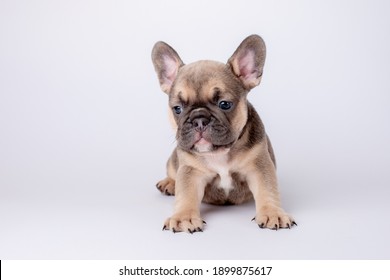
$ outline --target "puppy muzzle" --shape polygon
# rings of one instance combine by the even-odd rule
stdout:
[[[202,132],[206,130],[211,120],[211,115],[207,110],[202,108],[199,108],[192,111],[189,117],[190,121],[192,124],[194,129],[198,132]]]

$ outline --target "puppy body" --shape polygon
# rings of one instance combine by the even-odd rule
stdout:
[[[162,42],[156,43],[152,53],[152,57],[162,90],[168,94],[171,118],[174,122],[177,134],[177,146],[167,163],[167,177],[156,185],[162,193],[176,195],[174,214],[164,223],[164,229],[189,232],[202,231],[204,223],[200,215],[200,202],[215,204],[239,204],[254,198],[256,206],[255,220],[259,226],[275,229],[289,227],[296,223],[281,208],[277,185],[275,159],[271,144],[265,132],[263,123],[254,108],[247,100],[247,93],[261,81],[265,56],[265,46],[263,41],[258,35],[252,35],[244,40],[226,64],[212,61],[200,61],[185,65],[175,51],[168,45]]]

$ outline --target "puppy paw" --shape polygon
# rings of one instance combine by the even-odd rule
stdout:
[[[268,228],[273,230],[277,230],[282,228],[286,228],[290,229],[292,226],[297,225],[293,218],[291,216],[284,212],[284,210],[278,207],[263,207],[261,212],[257,213],[257,214],[255,218],[252,219],[256,221],[256,222],[260,228]]]
[[[172,179],[168,177],[160,181],[156,184],[157,189],[162,193],[166,195],[174,195],[175,193],[175,181]]]
[[[191,233],[198,232],[202,232],[204,224],[206,224],[201,218],[200,216],[193,211],[185,211],[187,212],[182,212],[175,214],[171,217],[166,220],[163,227],[163,230],[170,230],[175,233],[178,232],[187,232],[193,234]]]

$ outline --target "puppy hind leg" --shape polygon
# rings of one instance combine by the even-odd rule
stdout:
[[[157,189],[163,194],[168,195],[168,196],[175,195],[175,180],[171,179],[170,177],[166,177],[165,179],[159,181],[156,185]]]
[[[177,172],[178,166],[178,162],[176,149],[175,149],[172,154],[167,163],[167,177],[164,179],[159,181],[156,185],[157,189],[162,193],[166,195],[175,195],[175,180]]]

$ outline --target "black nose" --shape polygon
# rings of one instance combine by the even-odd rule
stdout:
[[[204,117],[199,117],[192,120],[193,127],[198,131],[204,131],[209,123],[210,122],[209,119],[208,119]]]

